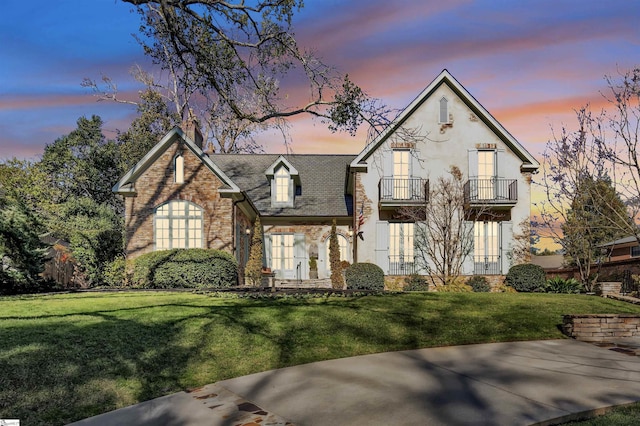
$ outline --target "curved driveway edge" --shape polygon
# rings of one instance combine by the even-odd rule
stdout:
[[[413,425],[418,424],[441,425],[528,425],[558,419],[570,418],[572,414],[640,401],[640,358],[617,353],[585,343],[567,339],[561,340],[499,343],[424,349],[378,354],[320,362],[260,373],[220,382],[219,385],[283,417],[297,425]]]
[[[577,413],[592,412],[608,407],[640,401],[640,357],[623,354],[578,341],[567,339],[561,340],[498,343],[423,349],[377,354],[319,362],[259,373],[219,382],[188,393],[182,392],[138,404],[75,423],[79,426],[108,425],[248,425],[259,419],[260,425],[419,425],[517,425],[550,424],[554,421],[573,419]]]

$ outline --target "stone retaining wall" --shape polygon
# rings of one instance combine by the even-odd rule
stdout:
[[[578,340],[590,342],[600,342],[607,341],[612,339],[634,337],[640,336],[640,316],[629,314],[588,314],[586,315],[564,315],[562,327],[565,334]]]

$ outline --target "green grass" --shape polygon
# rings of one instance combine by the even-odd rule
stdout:
[[[562,338],[559,327],[563,313],[640,313],[640,307],[602,298],[574,295],[473,293],[467,294],[438,293],[398,294],[352,298],[330,297],[310,299],[273,299],[259,300],[219,298],[187,293],[123,292],[10,297],[0,298],[0,418],[21,418],[24,424],[62,424],[167,394],[233,377],[276,368],[321,360],[379,352],[428,347],[504,341]]]
[[[630,405],[614,408],[606,414],[588,420],[568,422],[569,423],[563,423],[564,426],[609,426],[613,425],[618,426],[637,426],[640,421],[640,403],[636,403]]]

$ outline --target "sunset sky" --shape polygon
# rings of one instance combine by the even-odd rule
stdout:
[[[413,1],[365,0],[307,0],[305,9],[294,18],[294,29],[301,46],[314,49],[327,63],[346,73],[370,95],[395,108],[403,108],[445,67],[538,159],[553,128],[574,124],[573,111],[589,101],[596,110],[606,106],[601,94],[606,88],[604,77],[640,65],[640,2],[627,0],[537,1],[481,0]],[[96,101],[89,90],[79,85],[84,77],[99,80],[104,73],[117,82],[122,95],[134,97],[140,87],[129,75],[130,68],[137,64],[149,69],[150,63],[131,34],[137,32],[140,21],[130,5],[114,0],[9,0],[4,2],[0,38],[0,158],[38,158],[45,145],[74,129],[78,117],[96,114],[103,117],[105,134],[113,138],[117,129],[125,130],[136,113],[132,106]],[[320,122],[300,118],[293,121],[291,131],[294,151],[300,153],[358,153],[365,139],[331,134]],[[275,133],[267,146],[268,152],[280,152],[285,148]]]

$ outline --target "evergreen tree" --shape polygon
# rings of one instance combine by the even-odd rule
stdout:
[[[563,234],[562,243],[568,264],[575,266],[579,269],[583,284],[587,290],[591,290],[597,278],[597,271],[592,270],[592,266],[597,265],[609,255],[601,249],[601,245],[626,236],[624,230],[632,226],[626,207],[616,192],[608,178],[593,178],[586,176],[581,178],[577,186],[577,190],[570,207],[567,211],[566,220],[561,226]]]
[[[249,259],[245,268],[245,276],[248,280],[248,284],[255,287],[259,286],[261,283],[263,260],[263,237],[262,228],[259,217],[257,217],[254,226],[253,234],[251,243]]]
[[[342,270],[340,258],[340,251],[337,234],[336,227],[336,221],[334,218],[332,225],[329,241],[329,252],[331,271],[331,278],[332,288],[337,289],[344,289],[344,279],[342,274]]]
[[[39,275],[43,268],[46,245],[41,242],[39,233],[43,229],[36,217],[23,202],[6,196],[4,192],[0,196],[0,294],[9,294],[33,291],[40,279]]]

